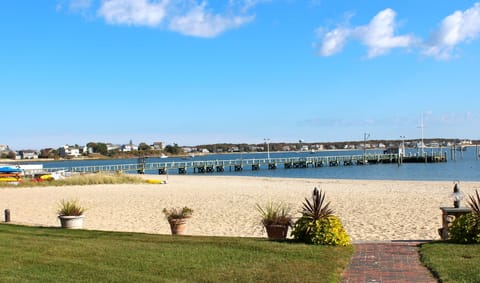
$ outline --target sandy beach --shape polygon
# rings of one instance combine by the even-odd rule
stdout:
[[[12,222],[31,225],[52,226],[60,226],[55,212],[60,199],[77,199],[88,208],[85,221],[85,229],[140,232],[166,234],[170,234],[169,226],[161,211],[164,207],[181,206],[190,206],[194,211],[194,216],[189,221],[188,234],[197,235],[255,237],[267,237],[255,208],[255,203],[264,204],[270,201],[283,201],[290,205],[294,211],[298,211],[305,197],[309,197],[315,185],[325,191],[327,200],[331,202],[331,207],[340,218],[353,241],[424,240],[440,239],[437,230],[441,225],[441,206],[452,206],[452,202],[449,198],[454,182],[398,181],[300,179],[280,178],[213,176],[201,176],[197,175],[181,176],[168,176],[168,184],[107,185],[29,188],[0,188],[0,210],[10,209]],[[461,182],[460,189],[466,194],[472,194],[476,188],[480,188],[480,182]],[[143,178],[165,180],[167,176],[150,175]]]

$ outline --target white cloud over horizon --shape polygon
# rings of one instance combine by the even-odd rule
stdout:
[[[162,22],[166,15],[166,4],[168,4],[168,0],[152,3],[147,0],[104,0],[98,12],[98,14],[111,24],[141,25],[154,27],[157,26]]]
[[[369,24],[351,28],[347,26],[345,27],[341,26],[327,32],[322,32],[321,28],[317,30],[322,42],[319,50],[319,54],[326,57],[331,56],[341,51],[344,47],[347,41],[351,39],[356,39],[366,46],[368,50],[367,57],[371,58],[386,54],[393,48],[407,48],[412,46],[416,40],[414,36],[410,35],[395,36],[395,32],[396,24],[395,20],[396,14],[394,10],[387,8],[373,17]]]
[[[239,27],[253,20],[254,16],[242,16],[213,14],[208,12],[205,10],[206,4],[204,1],[202,4],[194,6],[193,8],[184,15],[178,16],[172,18],[169,25],[169,29],[180,33],[186,35],[201,37],[215,37],[227,30]]]
[[[432,34],[429,40],[425,45],[423,54],[443,60],[449,59],[454,55],[456,47],[460,44],[465,42],[469,42],[477,38],[480,33],[480,4],[478,1],[470,8],[463,11],[456,11],[443,19],[438,29],[434,32]]]
[[[264,3],[274,2],[274,0],[230,0],[221,3],[205,0],[61,0],[57,6],[57,10],[63,10],[64,5],[68,10],[85,15],[94,15],[103,20],[108,24],[122,26],[143,26],[176,32],[188,36],[207,38],[214,38],[227,31],[237,29],[254,21],[256,17],[252,10],[257,6]],[[428,39],[421,39],[412,34],[398,34],[397,12],[390,7],[380,11],[371,18],[369,22],[363,25],[351,26],[348,22],[339,24],[333,30],[318,26],[316,30],[318,41],[315,45],[316,52],[321,56],[330,57],[343,51],[348,42],[357,41],[366,48],[365,58],[373,58],[387,54],[394,49],[407,50],[414,49],[423,55],[439,60],[449,60],[457,55],[461,44],[469,43],[478,38],[480,34],[480,2],[476,2],[471,7],[464,10],[455,11],[439,21],[438,27],[433,31]]]
[[[386,54],[393,48],[421,48],[422,54],[433,57],[440,60],[444,60],[452,58],[458,45],[470,42],[478,38],[480,34],[480,3],[476,2],[472,7],[462,11],[456,11],[442,20],[437,30],[433,32],[428,41],[423,41],[413,35],[395,35],[395,30],[397,25],[395,21],[396,13],[393,9],[388,8],[381,11],[373,17],[369,24],[355,27],[350,27],[346,24],[339,25],[334,30],[327,30],[322,27],[317,28],[317,35],[320,39],[318,54],[322,56],[327,57],[334,55],[342,51],[344,47],[349,40],[357,40],[367,47],[367,57],[372,58]]]
[[[238,28],[249,23],[254,20],[254,16],[248,12],[257,5],[272,0],[230,0],[225,5],[225,11],[218,13],[209,8],[209,1],[205,0],[200,1],[194,0],[102,0],[98,1],[92,0],[70,0],[67,2],[71,12],[72,11],[83,14],[94,11],[97,17],[104,20],[108,24],[122,26],[143,26],[173,31],[184,35],[197,37],[210,38],[216,37],[226,31]],[[57,4],[57,12],[62,10],[63,4]]]

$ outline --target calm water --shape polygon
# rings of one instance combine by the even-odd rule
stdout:
[[[326,167],[302,169],[283,169],[283,165],[279,164],[278,169],[274,170],[268,170],[262,167],[260,171],[253,171],[245,165],[243,172],[230,172],[227,167],[223,173],[208,173],[204,175],[224,175],[247,176],[270,177],[305,178],[346,179],[398,180],[440,180],[445,181],[449,180],[470,181],[480,181],[480,160],[476,160],[476,147],[469,147],[466,152],[456,152],[456,160],[451,160],[451,153],[450,149],[443,148],[442,151],[447,153],[448,161],[445,163],[437,163],[423,164],[425,163],[399,165],[395,164],[382,164],[362,166],[350,166]],[[73,167],[78,166],[87,166],[107,164],[133,164],[137,163],[137,159],[122,159],[120,160],[91,160],[69,161],[55,161],[43,163],[45,168]],[[270,153],[270,158],[285,157],[298,157],[329,156],[362,154],[362,151],[334,151],[313,153],[307,152]],[[190,160],[214,160],[237,159],[267,158],[267,153],[258,153],[252,154],[225,154],[219,155],[197,156]],[[183,161],[181,158],[169,158],[165,159],[155,158],[147,158],[147,162],[160,162]],[[176,170],[169,170],[169,174],[177,174]],[[146,174],[156,174],[156,171],[147,171]],[[406,154],[415,154],[414,150],[409,150]],[[368,151],[368,153],[382,153],[379,151]],[[188,171],[188,174],[193,174],[193,171]],[[427,152],[431,152],[430,148]]]

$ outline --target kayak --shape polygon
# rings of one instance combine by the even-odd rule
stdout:
[[[0,173],[0,178],[13,177],[20,177],[20,174],[18,173]]]
[[[8,166],[4,166],[6,167],[0,167],[0,173],[19,173],[23,171],[19,168]]]
[[[168,181],[153,179],[147,179],[146,182],[150,184],[166,184],[167,182]]]
[[[0,178],[0,182],[17,182],[22,180],[20,178],[8,177],[6,178]]]

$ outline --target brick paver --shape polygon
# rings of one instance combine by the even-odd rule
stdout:
[[[405,282],[430,283],[439,282],[432,275],[429,270],[420,263],[420,257],[418,251],[418,243],[410,242],[390,242],[388,243],[369,243],[355,244],[355,253],[347,269],[343,275],[343,282],[348,283],[363,283],[367,282],[396,283]]]

